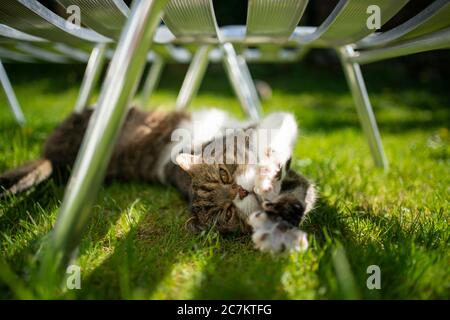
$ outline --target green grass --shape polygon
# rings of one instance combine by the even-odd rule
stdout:
[[[61,290],[55,298],[98,298],[193,299],[199,298],[308,299],[360,298],[379,299],[404,299],[450,298],[449,202],[450,162],[450,95],[444,81],[417,80],[398,65],[381,66],[364,68],[369,92],[374,106],[391,169],[386,173],[374,167],[344,79],[339,69],[308,68],[304,66],[251,67],[255,78],[267,81],[273,87],[273,99],[264,102],[264,111],[286,110],[295,113],[301,128],[301,137],[297,146],[294,168],[314,180],[320,191],[320,199],[316,208],[302,227],[309,233],[310,247],[307,252],[276,256],[255,251],[249,237],[222,237],[213,232],[195,236],[183,230],[188,214],[186,205],[174,189],[140,183],[114,183],[102,188],[88,229],[81,244],[76,262],[82,269],[81,290]],[[0,172],[38,157],[45,137],[70,111],[75,101],[82,70],[80,66],[6,66],[28,120],[28,127],[18,128],[7,110],[6,99],[0,94]],[[37,255],[45,237],[55,221],[64,190],[63,186],[48,183],[26,195],[0,201],[0,279],[10,284],[0,282],[0,298],[39,296],[33,291],[38,264]],[[221,68],[212,68],[192,107],[206,106],[220,107],[241,114],[236,100]],[[172,67],[164,73],[160,88],[152,98],[151,106],[172,107],[185,70],[181,67]],[[367,268],[377,264],[381,270],[381,290],[370,290],[366,288]]]

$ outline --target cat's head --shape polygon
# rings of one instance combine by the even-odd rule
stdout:
[[[202,158],[201,156],[182,153],[177,156],[176,161],[179,166],[190,175],[191,179],[192,187],[191,210],[193,214],[193,219],[192,223],[197,225],[200,230],[202,227],[215,226],[220,232],[245,231],[249,231],[246,221],[249,215],[260,208],[260,204],[257,197],[253,191],[255,169],[247,164],[224,164]]]

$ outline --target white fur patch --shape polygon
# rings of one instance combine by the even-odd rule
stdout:
[[[249,165],[245,171],[240,175],[235,178],[236,183],[246,190],[250,192],[244,199],[240,199],[238,194],[233,201],[234,205],[237,207],[240,214],[243,219],[247,220],[251,213],[261,209],[261,207],[256,197],[252,192],[255,185],[256,170],[255,166]]]
[[[273,113],[264,118],[258,126],[259,129],[263,129],[272,130],[270,134],[270,150],[259,150],[259,161],[276,161],[280,163],[284,163],[291,157],[298,133],[298,127],[295,119],[290,113],[278,112],[277,113]]]

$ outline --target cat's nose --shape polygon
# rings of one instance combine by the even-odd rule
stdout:
[[[239,187],[238,191],[239,197],[241,200],[248,196],[249,192],[241,187]]]

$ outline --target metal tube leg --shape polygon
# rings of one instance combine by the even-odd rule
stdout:
[[[380,167],[388,168],[388,162],[386,157],[384,151],[374,113],[370,102],[365,84],[359,64],[346,61],[346,55],[351,54],[352,48],[347,46],[339,49],[342,64],[345,75],[353,96],[358,115],[364,132],[369,143],[370,148],[375,164]]]
[[[10,107],[11,110],[16,120],[20,125],[24,125],[26,121],[23,113],[17,99],[4,67],[0,59],[0,80],[3,88],[7,97]]]
[[[176,102],[176,109],[179,110],[184,109],[189,106],[190,103],[197,93],[209,63],[209,54],[212,48],[210,45],[203,45],[196,52],[190,65],[184,80]]]
[[[237,56],[239,67],[245,80],[246,86],[247,86],[251,96],[251,101],[253,101],[252,108],[256,108],[255,113],[260,117],[262,112],[261,110],[261,106],[258,93],[252,77],[246,61],[245,60],[242,56]]]
[[[143,70],[152,41],[154,33],[160,21],[162,11],[168,0],[149,0],[147,1],[134,1],[130,16],[122,32],[118,45],[108,69],[105,81],[102,87],[98,105],[94,112],[85,135],[72,172],[49,244],[44,256],[41,268],[41,278],[46,287],[54,288],[57,279],[61,277],[61,267],[67,263],[69,255],[74,252],[89,221],[91,208],[104,177],[117,137],[124,120],[130,101],[134,94]]]
[[[79,113],[88,105],[89,99],[98,81],[104,65],[105,61],[107,46],[106,44],[99,44],[94,47],[91,53],[85,72],[82,82],[79,94],[75,106],[74,111]]]
[[[145,81],[144,84],[142,92],[142,102],[143,106],[146,106],[152,93],[158,84],[165,64],[164,60],[160,57],[159,56],[155,56],[155,58],[151,66]]]
[[[256,89],[245,61],[237,56],[233,46],[229,43],[225,43],[222,47],[224,54],[224,63],[227,74],[235,92],[244,110],[251,119],[256,120],[260,119],[262,108]]]

